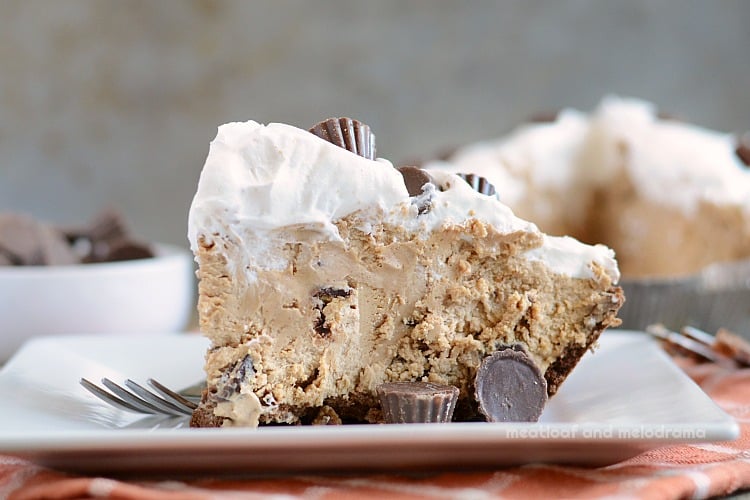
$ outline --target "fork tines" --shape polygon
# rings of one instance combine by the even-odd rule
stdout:
[[[750,367],[750,344],[738,335],[722,328],[714,336],[695,327],[685,326],[679,332],[673,331],[660,324],[654,324],[647,327],[646,332],[659,339],[667,346],[676,351],[716,363],[726,367]]]
[[[91,393],[103,401],[119,409],[131,412],[175,416],[190,416],[197,405],[193,402],[185,398],[156,381],[148,378],[148,383],[159,393],[157,394],[130,379],[126,380],[124,384],[127,389],[104,377],[100,382],[109,390],[106,390],[82,377],[79,383]]]

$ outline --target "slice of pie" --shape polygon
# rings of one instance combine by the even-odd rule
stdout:
[[[496,198],[474,190],[466,178],[444,172],[394,168],[388,160],[374,159],[374,138],[367,127],[350,119],[332,119],[308,131],[282,124],[232,123],[221,126],[211,147],[189,215],[189,237],[198,265],[200,330],[212,341],[206,357],[208,388],[191,422],[193,426],[253,426],[278,423],[382,422],[376,388],[386,382],[412,381],[455,386],[460,390],[454,420],[481,419],[473,382],[484,358],[511,345],[526,352],[544,376],[550,396],[606,327],[620,324],[615,315],[625,299],[616,284],[620,274],[610,248],[585,245],[569,237],[548,237],[530,223],[518,218]]]

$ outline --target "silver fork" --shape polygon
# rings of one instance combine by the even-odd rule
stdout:
[[[80,384],[96,397],[112,406],[125,411],[156,415],[181,416],[190,416],[196,407],[205,384],[205,380],[178,392],[170,389],[152,378],[147,379],[147,383],[155,390],[152,391],[128,378],[124,383],[127,389],[105,377],[101,381],[108,391],[84,378],[80,378]]]

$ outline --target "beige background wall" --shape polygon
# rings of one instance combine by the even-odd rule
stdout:
[[[380,155],[396,161],[428,155],[447,146],[499,135],[532,113],[570,105],[589,109],[607,92],[654,99],[665,110],[721,130],[750,130],[750,2],[739,0],[687,2],[681,0],[565,1],[332,1],[0,0],[0,210],[23,210],[53,221],[72,222],[89,219],[97,209],[109,205],[122,209],[140,236],[185,245],[186,215],[208,147],[218,124],[234,120],[282,121],[306,127],[330,115],[351,115],[369,123],[377,134]]]

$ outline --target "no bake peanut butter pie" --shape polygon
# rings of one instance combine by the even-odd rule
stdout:
[[[571,235],[583,241],[604,243],[616,250],[620,268],[626,279],[689,276],[712,264],[750,259],[750,139],[708,129],[666,117],[653,104],[637,99],[609,96],[590,114],[566,108],[548,121],[525,124],[503,138],[477,142],[458,149],[445,161],[427,162],[425,168],[479,175],[495,184],[501,200],[520,216],[536,223],[546,233]]]
[[[493,195],[487,181],[445,172],[393,167],[389,161],[375,158],[374,137],[367,126],[350,119],[329,119],[308,131],[282,124],[232,123],[221,126],[208,154],[189,216],[189,238],[198,263],[200,330],[212,341],[206,357],[208,388],[191,422],[193,426],[256,426],[260,424],[384,422],[386,412],[398,421],[409,421],[409,411],[381,410],[380,402],[410,392],[406,400],[421,402],[426,392],[450,407],[445,412],[417,411],[440,420],[532,420],[605,328],[619,324],[616,314],[624,300],[617,282],[620,274],[610,248],[586,245],[568,237],[547,237],[532,223],[519,219]]]

